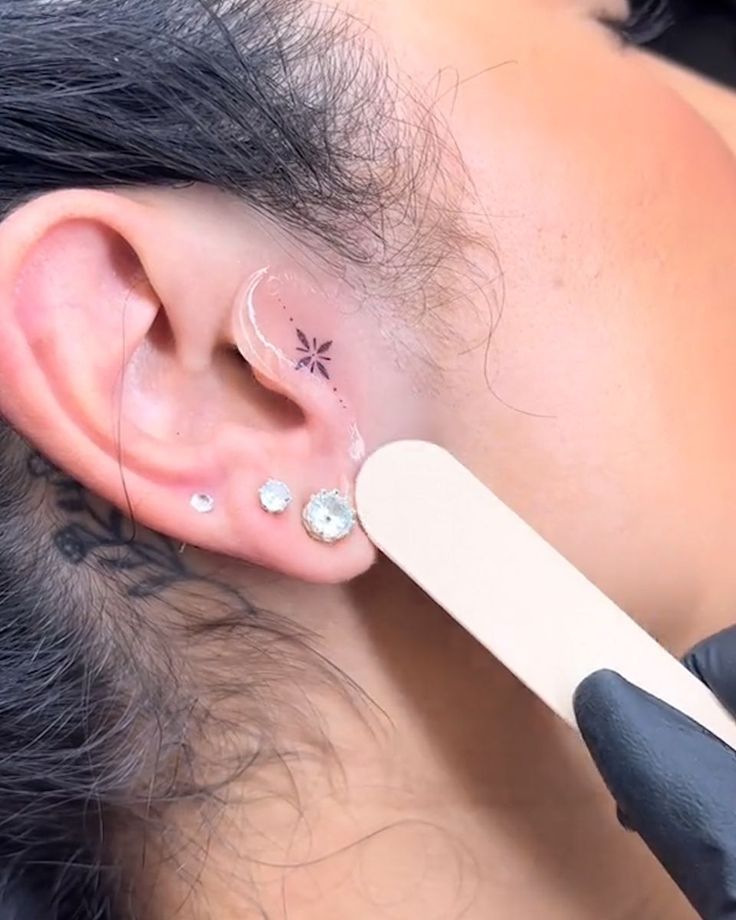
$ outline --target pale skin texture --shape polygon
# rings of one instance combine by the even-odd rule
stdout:
[[[607,593],[675,652],[732,621],[736,596],[733,457],[736,446],[736,323],[733,242],[736,237],[736,105],[729,93],[619,46],[593,22],[587,4],[535,0],[411,3],[356,0],[350,11],[368,21],[386,50],[418,85],[449,67],[464,81],[443,111],[487,217],[495,256],[476,254],[488,279],[504,270],[503,314],[487,354],[488,300],[460,298],[442,313],[451,333],[434,338],[419,326],[407,334],[434,363],[432,386],[389,339],[374,313],[352,309],[351,294],[243,208],[207,190],[119,195],[77,191],[51,196],[23,208],[0,228],[0,306],[2,322],[0,408],[36,445],[96,492],[125,508],[110,410],[121,365],[126,367],[122,420],[126,485],[142,523],[233,560],[228,576],[264,605],[319,633],[321,650],[375,701],[351,706],[335,689],[303,686],[324,732],[301,730],[284,714],[283,737],[301,756],[253,770],[230,787],[203,864],[191,853],[140,878],[144,920],[255,917],[342,920],[512,917],[516,920],[684,920],[693,914],[636,839],[619,829],[609,800],[578,742],[440,611],[375,554],[363,533],[331,549],[309,541],[295,516],[269,519],[253,500],[258,485],[272,474],[289,481],[298,507],[315,488],[352,483],[359,464],[349,451],[356,424],[369,450],[395,437],[428,437],[450,449]],[[332,338],[341,405],[330,386],[281,364],[256,336],[244,344],[236,335],[244,291],[262,266],[295,279],[294,315],[315,336]],[[260,328],[284,352],[296,342],[284,318]],[[217,512],[199,518],[187,506],[196,489],[216,496]],[[202,843],[202,816],[172,812],[171,819]],[[250,386],[231,349],[237,343],[260,383]],[[151,331],[160,310],[172,329],[167,338]],[[139,258],[124,257],[123,239]]]

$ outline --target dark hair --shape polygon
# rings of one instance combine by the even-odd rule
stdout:
[[[636,45],[646,45],[654,41],[669,29],[676,21],[680,8],[683,4],[682,0],[629,0],[629,14],[625,21],[616,21],[608,23],[621,34],[628,43]]]
[[[356,146],[368,143],[364,107],[377,110],[379,90],[353,35],[351,48],[336,54],[335,43],[343,39],[334,20],[308,21],[299,0],[248,0],[208,3],[195,0],[51,0],[5,0],[0,6],[0,214],[20,200],[47,190],[78,186],[163,185],[203,182],[235,193],[263,211],[299,227],[322,234],[332,246],[361,252],[354,230],[370,220],[381,200],[375,162],[360,159]]]
[[[42,192],[70,187],[175,186],[203,182],[232,193],[333,256],[383,275],[407,268],[411,251],[416,283],[439,263],[438,251],[455,219],[442,192],[433,211],[429,192],[444,182],[426,112],[408,138],[408,122],[395,116],[396,97],[383,66],[356,22],[295,0],[0,0],[0,218]],[[193,703],[176,695],[172,657],[147,610],[173,587],[187,587],[195,610],[199,580],[169,540],[141,532],[40,457],[5,423],[0,428],[0,911],[3,920],[107,920],[128,915],[106,825],[200,791],[192,776],[168,768],[176,753],[192,747]],[[220,631],[255,630],[297,648],[300,638],[219,584]]]

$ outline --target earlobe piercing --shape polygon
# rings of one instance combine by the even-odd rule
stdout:
[[[214,499],[211,495],[204,493],[194,493],[190,499],[190,504],[193,509],[199,513],[209,513],[214,509],[215,503]]]
[[[342,540],[350,534],[354,527],[356,520],[356,513],[347,497],[336,490],[322,490],[312,495],[302,512],[302,521],[309,535],[315,539],[327,543],[332,543]]]
[[[261,506],[266,512],[273,514],[281,514],[288,508],[292,501],[292,496],[289,487],[284,482],[274,479],[270,479],[260,487],[258,494]]]

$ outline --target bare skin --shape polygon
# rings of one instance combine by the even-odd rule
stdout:
[[[362,533],[331,549],[309,543],[297,520],[264,520],[242,500],[280,463],[300,502],[320,483],[351,482],[361,461],[352,426],[358,427],[367,451],[396,436],[430,437],[450,449],[606,592],[676,653],[731,621],[736,597],[733,458],[736,447],[736,321],[732,248],[736,233],[736,102],[724,91],[618,44],[592,17],[600,5],[535,0],[413,3],[354,0],[348,10],[366,22],[405,78],[425,86],[444,70],[459,87],[437,103],[468,172],[491,245],[472,256],[490,285],[439,309],[444,335],[418,326],[413,332],[432,364],[434,378],[403,364],[373,315],[336,310],[331,323],[294,269],[299,318],[334,360],[334,377],[309,386],[259,338],[234,334],[242,293],[262,265],[283,266],[290,251],[241,209],[206,190],[107,197],[76,191],[21,212],[0,231],[4,384],[0,407],[28,437],[89,487],[124,509],[117,455],[106,439],[113,370],[129,359],[124,420],[126,484],[144,524],[211,552],[191,555],[256,601],[318,635],[318,650],[362,688],[369,702],[304,676],[284,689],[291,707],[275,712],[282,743],[296,754],[257,765],[228,786],[217,814],[172,809],[171,820],[189,842],[172,863],[156,864],[154,839],[138,885],[144,920],[261,917],[307,920],[485,920],[489,917],[556,920],[685,920],[694,914],[638,841],[619,827],[610,801],[578,741],[396,570],[379,560]],[[43,280],[40,264],[63,265],[75,251],[92,253],[111,302],[125,303],[129,353],[105,355],[113,334],[92,311],[74,310],[85,340],[100,344],[98,364],[67,352],[62,323],[50,350],[46,324],[64,305]],[[151,287],[106,272],[105,227],[144,252]],[[293,417],[238,380],[213,357],[221,344],[238,346],[264,389],[286,395],[302,412]],[[182,510],[194,483],[205,483],[227,508],[204,523]],[[166,353],[147,337],[161,298],[179,347]],[[260,329],[281,351],[298,344],[286,314]],[[228,649],[220,667],[238,673],[238,649]],[[130,867],[139,868],[138,840],[130,840]],[[496,322],[488,351],[489,309]],[[350,294],[330,287],[335,303]],[[32,236],[44,257],[34,263]]]

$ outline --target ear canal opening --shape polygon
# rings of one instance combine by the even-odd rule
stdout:
[[[173,331],[164,309],[159,309],[155,319],[150,328],[147,337],[149,345],[158,353],[167,354],[173,354],[175,350],[175,343]]]

